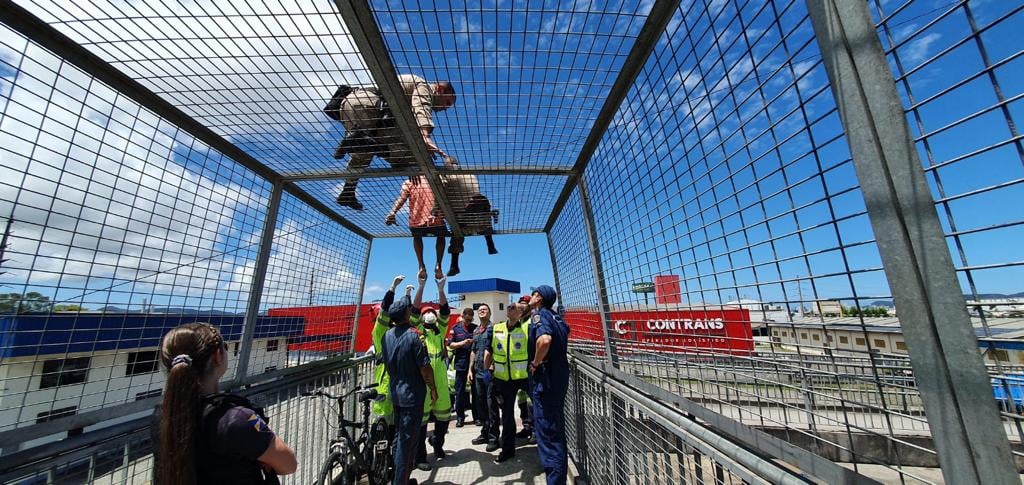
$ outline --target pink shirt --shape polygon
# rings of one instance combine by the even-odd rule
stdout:
[[[434,203],[434,197],[426,180],[421,176],[415,179],[415,183],[411,180],[406,180],[401,187],[401,197],[407,197],[409,206],[409,223],[410,227],[423,227],[438,226],[443,224],[443,217],[438,217],[433,215]]]

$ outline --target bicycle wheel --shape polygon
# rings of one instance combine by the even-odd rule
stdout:
[[[316,485],[356,485],[355,475],[346,464],[347,454],[345,450],[332,452],[325,462],[320,471]]]
[[[390,437],[388,436],[386,422],[382,419],[378,419],[371,427],[367,445],[370,449],[369,469],[367,474],[370,485],[385,485],[391,482],[393,478],[392,457],[391,450]]]

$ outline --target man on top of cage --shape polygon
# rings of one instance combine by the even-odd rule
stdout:
[[[395,168],[403,168],[415,165],[411,152],[404,142],[387,102],[376,88],[355,88],[344,85],[338,88],[324,110],[329,117],[344,124],[346,131],[334,154],[335,159],[341,159],[346,153],[351,154],[348,169],[363,169],[369,166],[375,154],[386,160]],[[412,113],[428,151],[433,155],[447,156],[432,139],[434,111],[442,111],[454,105],[457,94],[449,81],[439,81],[432,84],[420,77],[412,74],[401,74],[398,79],[405,95],[409,96]],[[356,198],[357,178],[348,178],[337,200],[340,205],[361,211],[364,207]]]

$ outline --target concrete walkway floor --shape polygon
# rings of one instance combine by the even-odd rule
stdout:
[[[482,484],[545,484],[545,477],[537,453],[536,445],[527,444],[524,440],[518,440],[515,459],[499,464],[494,464],[492,460],[497,456],[498,451],[489,453],[485,451],[486,445],[471,445],[472,439],[478,436],[481,428],[469,423],[462,428],[456,428],[452,421],[444,448],[448,455],[443,460],[434,460],[432,449],[428,454],[428,459],[433,468],[430,472],[415,470],[412,475],[421,484],[461,485]],[[427,433],[432,433],[434,424],[430,423]]]

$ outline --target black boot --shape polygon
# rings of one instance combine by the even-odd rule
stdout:
[[[358,211],[363,210],[363,206],[356,198],[356,187],[355,183],[347,183],[344,186],[341,192],[337,198],[337,203],[342,206],[351,208]]]
[[[416,457],[416,467],[421,470],[428,471],[430,467],[427,461],[426,445],[427,443],[427,424],[422,424],[420,432],[420,441],[417,448]]]
[[[431,444],[435,454],[435,459],[439,460],[445,458],[446,454],[443,448],[445,442],[445,438],[449,425],[449,421],[439,421],[435,423],[435,430],[431,440]]]
[[[493,238],[491,234],[485,234],[484,237],[486,242],[489,255],[494,255],[499,253],[494,243]]]

